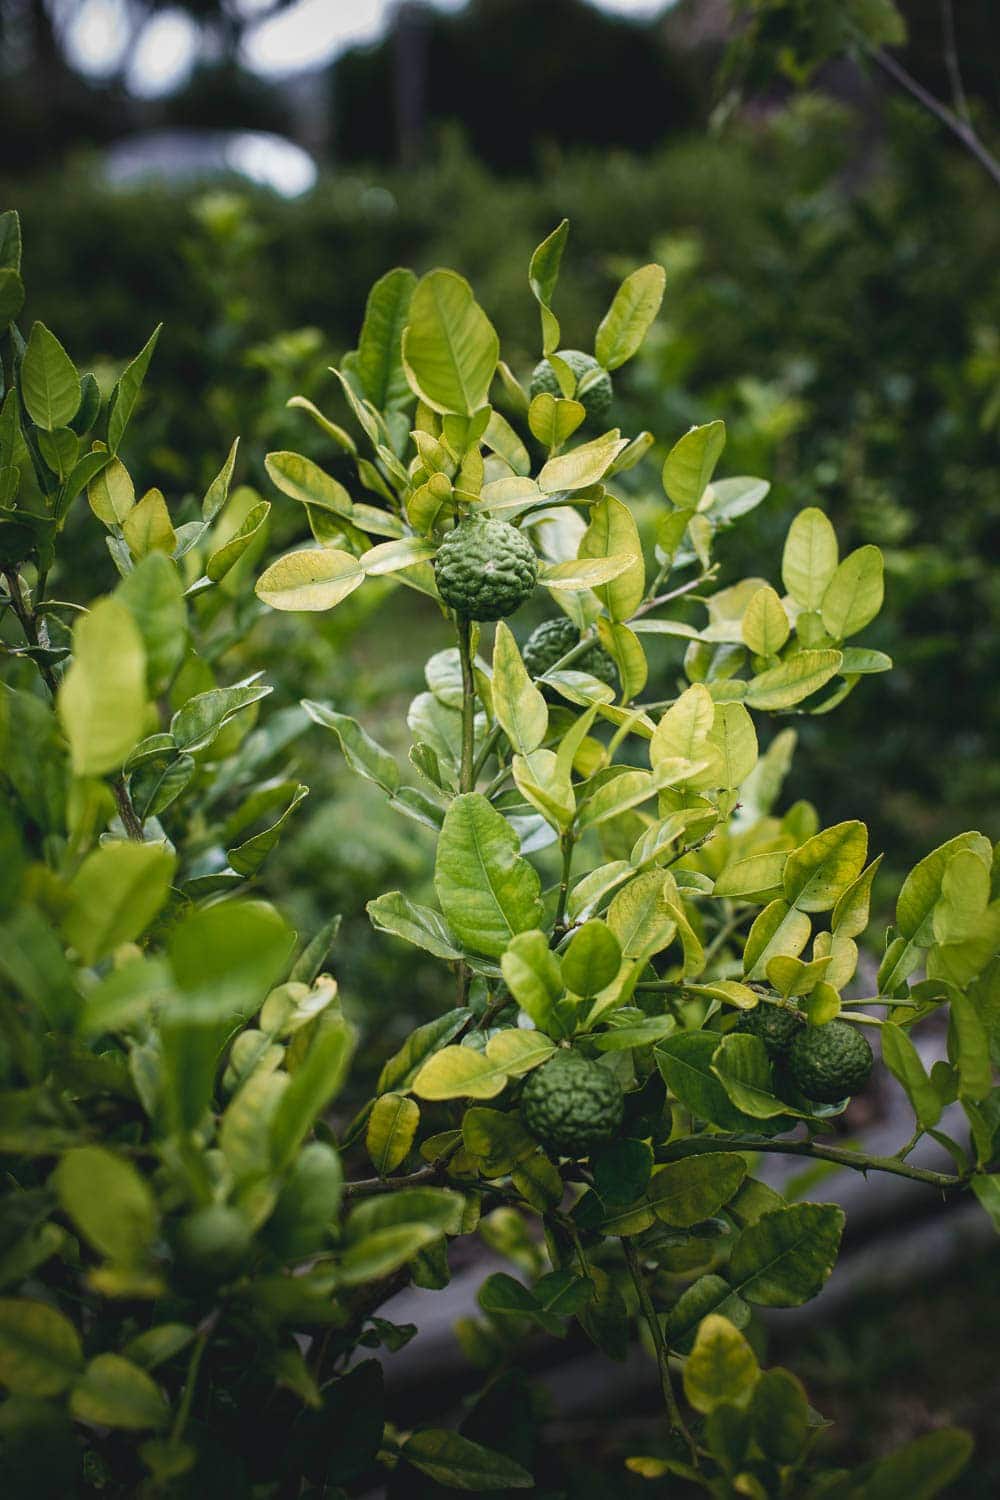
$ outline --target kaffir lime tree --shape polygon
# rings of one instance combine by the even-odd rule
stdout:
[[[793,519],[775,575],[719,587],[716,541],[767,495],[765,480],[716,476],[726,437],[721,421],[690,430],[665,453],[655,544],[647,557],[626,495],[655,440],[599,428],[614,372],[637,351],[661,304],[663,271],[648,265],[625,278],[597,332],[593,355],[563,358],[553,304],[566,224],[535,251],[528,279],[540,306],[544,379],[530,400],[468,284],[451,271],[392,271],[372,288],[359,342],[338,375],[358,436],[300,399],[358,476],[352,488],[290,451],[266,459],[276,489],[302,506],[312,539],[270,562],[250,592],[247,570],[267,537],[268,501],[231,489],[234,451],[199,506],[136,490],[118,450],[152,354],[152,339],[106,399],[41,323],[21,339],[20,231],[10,214],[0,219],[4,399],[0,414],[0,528],[10,662],[0,707],[3,755],[0,1140],[7,1164],[0,1232],[0,1445],[17,1493],[288,1496],[368,1489],[383,1466],[397,1495],[426,1482],[480,1492],[533,1486],[497,1421],[484,1442],[493,1371],[514,1366],[523,1339],[578,1329],[615,1360],[638,1332],[656,1361],[665,1407],[662,1441],[627,1458],[634,1473],[719,1497],[935,1495],[966,1463],[969,1440],[946,1428],[856,1472],[825,1470],[815,1443],[823,1424],[790,1371],[762,1370],[745,1331],[755,1309],[795,1306],[818,1294],[836,1261],[844,1219],[836,1204],[788,1201],[753,1174],[763,1152],[901,1175],[946,1194],[971,1189],[1000,1222],[999,1098],[991,1063],[1000,1014],[996,859],[984,835],[964,832],[923,859],[901,886],[874,993],[848,1002],[878,866],[858,821],[823,828],[807,803],[776,811],[796,736],[783,726],[759,749],[773,716],[826,713],[889,660],[856,640],[882,605],[882,558],[872,546],[841,556],[832,526],[817,508]],[[326,965],[335,923],[303,940],[249,887],[306,791],[282,772],[284,752],[303,722],[331,731],[346,758],[434,848],[434,908],[393,890],[370,901],[373,925],[441,960],[442,1009],[384,1061],[374,1097],[335,1130],[327,1113],[347,1077],[355,1038]],[[349,716],[310,697],[294,731],[278,716],[247,733],[268,688],[256,679],[225,683],[225,651],[265,609],[322,612],[388,574],[452,621],[455,644],[426,663],[427,688],[410,705],[410,772]],[[450,1239],[479,1231],[522,1273],[488,1276],[462,1341],[488,1377],[463,1429],[402,1430],[387,1419],[379,1363],[358,1348],[394,1350],[414,1334],[379,1313],[399,1287],[445,1285]],[[915,1134],[890,1158],[832,1145],[830,1122],[868,1078],[872,1035],[914,1108]],[[51,596],[66,516],[84,488],[121,581],[85,608]],[[648,697],[646,646],[657,635],[681,642],[685,655],[665,698]],[[911,1029],[947,1006],[949,1055],[925,1071]],[[955,1171],[931,1171],[906,1160],[924,1133],[948,1147]],[[547,594],[551,619],[528,636],[517,610]]]

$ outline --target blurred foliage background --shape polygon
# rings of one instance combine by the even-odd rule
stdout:
[[[272,493],[262,459],[274,447],[302,450],[350,482],[331,443],[288,398],[300,392],[350,426],[330,368],[355,341],[371,280],[395,264],[452,266],[468,276],[501,333],[505,358],[523,376],[538,358],[537,314],[525,277],[530,250],[566,215],[573,225],[557,302],[565,346],[587,348],[620,275],[654,257],[668,270],[665,307],[643,354],[616,378],[615,425],[654,432],[658,448],[624,480],[650,542],[660,497],[658,459],[690,424],[723,417],[729,437],[719,474],[755,473],[773,481],[769,500],[719,548],[731,578],[773,568],[791,513],[813,503],[829,512],[845,549],[874,541],[887,555],[887,606],[866,643],[893,655],[895,671],[858,689],[830,719],[792,719],[801,741],[786,796],[814,799],[826,823],[860,816],[887,857],[879,883],[885,915],[899,874],[928,848],[969,826],[1000,835],[1000,695],[995,690],[1000,654],[1000,190],[933,117],[871,65],[858,67],[819,22],[857,7],[827,0],[686,0],[634,22],[577,0],[475,0],[459,10],[402,4],[385,38],[283,79],[266,81],[246,66],[247,35],[264,14],[297,12],[296,0],[196,0],[170,7],[146,0],[122,8],[131,29],[110,70],[97,79],[74,68],[68,30],[94,0],[0,0],[0,205],[22,211],[29,321],[40,316],[107,388],[161,318],[166,326],[124,456],[140,490],[158,484],[173,501],[205,488],[238,432],[243,438],[238,479],[275,501],[268,553],[306,533],[300,508]],[[285,709],[286,767],[313,790],[260,881],[307,931],[342,911],[336,970],[365,1035],[369,1067],[440,1003],[440,968],[370,931],[363,904],[394,885],[427,899],[430,841],[344,772],[332,739],[297,715],[300,696],[330,701],[405,755],[405,706],[422,687],[422,656],[450,644],[444,622],[408,590],[368,588],[329,616],[289,617],[260,608],[249,594],[255,555],[231,576],[248,594],[239,633],[220,658],[231,680],[261,666],[277,689],[265,712]],[[180,127],[186,141],[206,132],[272,130],[308,149],[319,169],[313,189],[291,198],[234,175],[185,169],[113,183],[108,144]],[[1000,98],[993,0],[945,6],[911,0],[906,67],[989,133]],[[187,16],[199,46],[177,87],[152,97],[130,86],[132,53],[164,10]],[[76,559],[54,586],[60,598],[87,599],[114,574],[98,528],[82,503],[70,519]],[[668,645],[656,660],[650,696],[670,696],[679,658]]]

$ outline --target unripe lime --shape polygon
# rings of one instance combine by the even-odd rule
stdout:
[[[213,1283],[226,1281],[240,1273],[248,1261],[253,1241],[252,1230],[245,1216],[236,1208],[222,1204],[210,1204],[196,1210],[182,1220],[175,1233],[174,1246],[178,1262],[185,1272],[199,1281]]]
[[[736,1030],[756,1036],[762,1041],[770,1057],[779,1060],[785,1059],[794,1041],[805,1026],[805,1017],[784,1007],[762,1002],[752,1009],[741,1012]]]
[[[614,1137],[621,1127],[624,1111],[624,1096],[618,1081],[608,1069],[573,1052],[562,1050],[529,1076],[521,1096],[520,1113],[525,1126],[545,1148],[556,1154],[574,1157],[583,1156]]]
[[[809,1026],[803,1029],[791,1045],[788,1056],[789,1071],[795,1084],[807,1098],[823,1103],[836,1103],[854,1093],[866,1083],[873,1067],[873,1053],[867,1040],[857,1028],[842,1020],[833,1020],[821,1026]]]
[[[479,621],[500,619],[512,614],[534,589],[539,573],[539,560],[527,536],[507,522],[477,518],[463,522],[446,535],[439,548],[434,564],[437,586],[443,601],[462,617]]]
[[[556,357],[567,365],[577,381],[572,397],[583,405],[588,417],[598,422],[606,415],[612,402],[613,392],[611,377],[593,356],[578,350],[561,350]],[[564,395],[554,368],[546,357],[536,366],[531,377],[530,394],[532,398],[542,393],[549,393],[559,398]]]
[[[522,654],[525,667],[533,677],[540,677],[580,642],[580,634],[573,622],[565,617],[545,621],[534,630],[525,643]],[[618,680],[615,661],[605,649],[596,643],[573,663],[570,669],[586,673],[615,688]],[[553,690],[542,685],[546,696],[554,696]]]

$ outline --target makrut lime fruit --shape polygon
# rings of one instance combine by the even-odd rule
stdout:
[[[566,616],[545,621],[532,632],[525,643],[522,654],[525,667],[533,677],[540,677],[580,642],[580,635],[576,626]],[[571,664],[571,670],[586,673],[615,688],[618,680],[614,659],[605,649],[596,643]],[[554,689],[542,685],[546,696],[555,697]]]
[[[856,1092],[866,1083],[873,1067],[873,1053],[867,1040],[857,1028],[842,1020],[832,1020],[822,1026],[805,1026],[791,1044],[788,1055],[788,1066],[793,1082],[808,1099],[823,1103],[836,1103]]]
[[[608,1069],[571,1051],[560,1050],[556,1055],[529,1076],[522,1093],[520,1103],[521,1118],[529,1132],[551,1153],[575,1158],[588,1155],[592,1150],[614,1138],[623,1123],[624,1095],[618,1081]]]
[[[785,1007],[763,1002],[752,1009],[741,1012],[736,1030],[756,1036],[762,1041],[769,1056],[776,1060],[784,1060],[797,1036],[805,1029],[805,1017]]]
[[[253,1239],[251,1227],[245,1215],[236,1208],[225,1204],[209,1204],[195,1210],[184,1218],[178,1225],[174,1239],[174,1248],[179,1265],[189,1278],[200,1284],[220,1284],[232,1278],[245,1268],[252,1249]]]
[[[514,612],[532,592],[538,579],[539,563],[529,538],[508,522],[476,518],[466,520],[447,534],[438,549],[434,564],[437,587],[443,601],[462,617],[479,621],[502,619]]]
[[[572,396],[583,405],[588,418],[598,422],[606,415],[612,402],[613,392],[611,377],[593,356],[578,350],[559,350],[557,357],[569,367],[577,382]],[[530,394],[532,398],[546,392],[558,397],[564,396],[556,372],[547,358],[539,362],[531,375]]]

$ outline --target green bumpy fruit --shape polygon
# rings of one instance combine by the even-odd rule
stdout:
[[[789,1071],[794,1083],[808,1099],[823,1103],[836,1103],[854,1093],[866,1083],[873,1067],[873,1054],[869,1043],[857,1028],[844,1021],[833,1020],[823,1025],[806,1027],[795,1039],[788,1053]]]
[[[804,1028],[804,1017],[783,1007],[763,1002],[752,1009],[741,1013],[736,1030],[756,1036],[762,1041],[770,1057],[777,1060],[785,1060],[792,1045]]]
[[[479,621],[490,621],[506,617],[515,611],[531,593],[538,579],[539,562],[529,539],[508,522],[475,518],[463,522],[446,535],[439,548],[434,564],[437,587],[443,601],[462,617]]]
[[[624,1095],[616,1078],[605,1068],[573,1052],[561,1051],[528,1077],[520,1101],[521,1118],[529,1132],[550,1152],[575,1158],[587,1155],[596,1147],[614,1138],[621,1126],[624,1112]]]
[[[245,1215],[236,1208],[222,1204],[209,1204],[193,1211],[182,1220],[176,1231],[174,1247],[179,1264],[190,1278],[199,1284],[223,1283],[240,1273],[247,1263],[253,1246],[253,1233]]]
[[[566,617],[544,621],[531,634],[525,643],[522,654],[524,665],[532,677],[540,677],[580,642],[580,636],[576,626]],[[572,670],[586,673],[616,689],[618,678],[614,659],[599,645],[595,644],[572,664]],[[546,696],[555,697],[554,689],[542,686]]]
[[[557,357],[569,367],[576,379],[574,398],[582,404],[589,418],[598,421],[606,415],[611,405],[613,394],[611,377],[593,356],[578,350],[560,350]],[[545,392],[561,398],[563,392],[553,367],[546,357],[534,368],[530,384],[531,398]],[[585,389],[579,390],[582,382]]]

